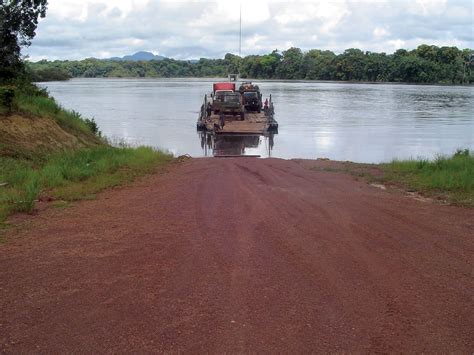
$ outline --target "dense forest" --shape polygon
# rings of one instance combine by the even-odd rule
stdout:
[[[44,60],[34,63],[29,63],[29,69],[34,80],[39,81],[68,79],[74,77],[225,77],[229,73],[240,73],[242,78],[271,79],[288,79],[383,82],[433,83],[451,84],[474,83],[474,52],[469,49],[460,50],[456,47],[440,47],[424,44],[411,51],[400,49],[392,54],[370,52],[357,49],[348,49],[338,55],[331,51],[314,49],[304,52],[298,48],[291,48],[280,53],[276,50],[267,55],[251,55],[242,58],[232,54],[226,54],[224,59],[202,59],[195,61],[185,61],[170,59],[143,61],[120,61],[93,59],[87,59],[79,61],[48,61]]]

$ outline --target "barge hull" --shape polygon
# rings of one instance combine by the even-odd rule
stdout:
[[[211,114],[211,116],[201,119],[198,123],[198,129],[216,133],[217,134],[264,134],[270,131],[276,131],[279,125],[270,117],[263,112],[259,113],[246,113],[245,117],[242,121],[236,116],[232,116],[228,115],[224,116],[224,126],[221,127],[220,115],[216,114]]]

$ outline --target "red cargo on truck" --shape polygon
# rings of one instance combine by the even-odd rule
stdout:
[[[219,90],[232,90],[234,93],[236,88],[235,83],[227,82],[221,82],[219,83],[214,83],[213,85],[213,89],[214,93]]]

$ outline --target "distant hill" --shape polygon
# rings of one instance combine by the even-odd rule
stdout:
[[[158,60],[162,60],[167,58],[159,55],[154,55],[153,53],[144,51],[139,51],[132,55],[128,55],[121,57],[113,57],[108,59],[108,60],[117,61],[141,61]]]

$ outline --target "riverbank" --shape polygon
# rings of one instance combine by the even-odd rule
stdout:
[[[312,169],[331,172],[343,172],[366,180],[367,182],[377,184],[385,190],[387,186],[407,192],[442,202],[461,206],[474,207],[474,154],[467,149],[456,151],[452,156],[439,156],[434,159],[424,159],[394,160],[390,163],[372,164],[364,164],[348,162],[340,162],[327,160],[307,161]]]
[[[147,147],[132,148],[124,147],[119,148],[104,145],[92,148],[85,148],[43,156],[36,160],[7,157],[0,157],[0,181],[4,181],[0,189],[0,222],[5,220],[8,215],[18,212],[33,212],[36,202],[44,202],[43,207],[62,206],[68,202],[95,198],[96,193],[112,187],[133,181],[135,177],[154,172],[157,168],[170,161],[172,157]],[[297,160],[312,170],[333,173],[341,173],[353,176],[358,180],[378,188],[433,202],[469,207],[474,207],[474,156],[467,150],[457,152],[451,157],[440,157],[433,161],[424,160],[396,161],[386,164],[366,164],[332,161],[326,159],[310,160]]]
[[[186,159],[127,187],[102,192],[95,200],[78,202],[63,209],[49,208],[32,218],[24,228],[7,230],[6,242],[0,245],[0,278],[9,286],[0,290],[1,352],[71,352],[79,348],[86,352],[286,352],[290,353],[329,352],[469,352],[474,346],[470,330],[474,316],[471,307],[470,279],[474,209],[439,204],[369,184],[359,176],[343,172],[314,170],[315,167],[345,167],[343,162],[240,158],[218,159]],[[375,176],[380,167],[365,166],[361,172],[372,169]]]
[[[62,109],[44,90],[29,85],[19,88],[9,88],[14,94],[10,103],[0,105],[0,226],[10,214],[18,212],[33,212],[36,202],[47,200],[69,201],[92,198],[98,191],[130,181],[135,177],[153,171],[157,167],[171,160],[171,156],[147,147],[113,147],[102,136],[94,120],[83,119],[80,114]]]
[[[474,154],[467,149],[459,150],[451,157],[439,156],[433,160],[423,159],[400,161],[396,160],[389,164],[383,164],[382,167],[385,173],[384,177],[384,181],[401,186],[411,191],[416,191],[428,196],[447,201],[455,204],[474,207]]]

